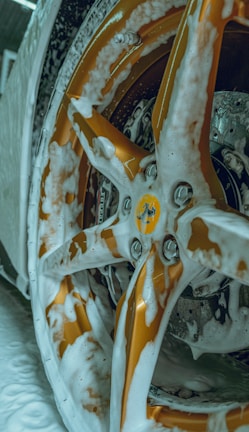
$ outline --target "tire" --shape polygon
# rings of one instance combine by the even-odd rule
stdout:
[[[166,430],[175,426],[189,431],[217,430],[219,417],[230,430],[249,424],[248,409],[240,410],[240,404],[248,401],[247,351],[249,260],[246,253],[249,237],[249,223],[246,215],[247,163],[248,66],[246,50],[248,35],[247,7],[238,10],[236,1],[232,10],[211,1],[190,1],[185,9],[185,0],[161,2],[153,0],[126,2],[96,1],[85,19],[60,71],[52,101],[43,126],[44,133],[35,162],[29,209],[29,265],[32,305],[37,338],[44,365],[63,419],[69,431],[138,431]],[[228,55],[234,46],[233,62],[227,75]],[[244,13],[245,20],[236,17]]]

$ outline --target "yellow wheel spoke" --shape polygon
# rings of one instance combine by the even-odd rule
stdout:
[[[53,273],[58,272],[58,274],[71,274],[82,270],[105,266],[105,265],[112,264],[126,260],[129,251],[128,242],[124,241],[129,237],[123,233],[125,233],[125,225],[115,224],[105,227],[97,226],[83,230],[77,234],[71,239],[67,240],[64,244],[44,257],[42,266],[45,273]]]
[[[120,182],[120,176],[125,175],[129,180],[133,180],[135,176],[140,169],[140,162],[148,153],[129,140],[129,139],[93,108],[91,107],[90,114],[84,113],[83,105],[84,107],[84,101],[74,99],[71,103],[71,109],[69,109],[71,119],[73,126],[77,133],[83,147],[86,152],[91,163],[95,168],[100,170],[103,174],[110,178],[110,175],[115,183]],[[110,166],[113,167],[110,173]]]
[[[191,259],[196,261],[203,265],[249,285],[249,259],[248,255],[249,233],[249,219],[245,216],[243,216],[230,209],[226,212],[210,206],[204,207],[200,206],[200,208],[191,210],[181,217],[178,222],[178,229],[179,241],[183,244],[187,254]]]
[[[159,173],[165,179],[168,172],[172,182],[185,177],[194,185],[196,182],[196,199],[206,199],[211,196],[223,203],[223,195],[210,159],[209,140],[210,123],[212,104],[223,34],[226,25],[230,20],[235,19],[242,13],[246,15],[246,10],[242,11],[241,3],[236,1],[232,2],[226,7],[222,8],[220,2],[205,0],[201,2],[190,0],[187,6],[183,17],[169,58],[153,112],[153,129],[157,145]]]
[[[177,299],[195,272],[199,272],[200,267],[186,262],[183,268],[183,262],[179,261],[173,265],[165,267],[158,254],[153,247],[148,259],[140,268],[136,269],[126,294],[120,301],[117,311],[117,326],[115,338],[113,362],[114,380],[118,378],[119,382],[114,381],[114,385],[120,389],[119,393],[113,395],[113,404],[119,403],[120,419],[122,430],[128,431],[131,425],[128,421],[137,422],[137,426],[143,421],[146,416],[147,397],[153,373],[169,318],[171,312]],[[119,361],[120,355],[126,360],[122,364],[122,369]],[[134,418],[134,408],[139,414]],[[117,423],[112,429],[120,427]],[[114,373],[119,370],[119,376]]]

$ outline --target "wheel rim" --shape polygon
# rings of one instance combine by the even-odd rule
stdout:
[[[148,391],[168,321],[177,299],[194,276],[198,275],[203,265],[228,276],[248,284],[248,263],[244,252],[248,243],[247,235],[248,221],[228,206],[210,158],[209,139],[211,109],[223,31],[229,21],[242,22],[247,16],[247,6],[231,2],[231,10],[210,3],[189,1],[172,50],[172,38],[183,14],[182,1],[172,9],[164,5],[158,8],[151,2],[136,2],[129,6],[119,3],[100,28],[98,37],[92,38],[71,79],[59,108],[52,137],[43,145],[38,159],[40,164],[34,175],[35,193],[39,190],[38,242],[30,246],[31,253],[39,256],[38,264],[31,258],[32,299],[37,332],[45,331],[45,348],[40,335],[40,349],[66,424],[70,425],[70,408],[75,407],[75,423],[68,429],[75,430],[83,419],[86,428],[98,430],[136,430],[142,425],[153,428],[150,418],[169,427],[177,425],[191,431],[205,429],[208,415],[175,412],[162,406],[147,406]],[[161,81],[162,65],[170,50],[171,53],[153,109],[152,125],[156,143],[155,154],[135,144],[116,128],[124,123],[124,107],[132,112],[135,92],[132,88],[144,81],[147,95],[152,69],[157,81]],[[114,326],[113,310],[106,306],[106,293],[100,283],[105,269],[128,261],[134,268],[127,291],[111,298],[117,303],[116,322]],[[101,194],[109,191],[96,185],[100,181],[98,171],[115,186],[114,197],[118,196],[118,202],[108,217],[101,209]],[[247,409],[242,416],[239,409],[226,415],[229,430],[249,422]],[[188,98],[197,99],[190,120],[186,115],[179,133],[175,126],[179,124],[179,112],[185,112],[183,104]],[[200,74],[193,74],[195,58],[205,65]],[[229,235],[238,247],[223,246],[224,235]],[[100,202],[94,215],[95,195],[99,190]],[[182,200],[181,191],[187,188],[188,200]],[[177,72],[179,65],[187,71],[184,76]],[[228,227],[236,223],[237,233]],[[154,18],[148,20],[147,7]],[[62,388],[65,393],[63,400],[59,394]],[[195,44],[196,32],[201,43]],[[202,89],[206,96],[198,97]],[[115,333],[113,350],[112,329]],[[34,211],[31,207],[30,225]],[[101,274],[95,272],[96,267],[101,269]],[[112,413],[109,425],[109,406]],[[192,22],[188,28],[187,19]],[[221,229],[223,236],[217,235]]]

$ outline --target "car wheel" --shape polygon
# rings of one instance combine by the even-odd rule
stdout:
[[[35,164],[31,192],[29,215],[29,265],[33,313],[37,337],[43,361],[65,424],[70,431],[149,431],[178,427],[188,431],[220,430],[224,427],[231,431],[249,423],[249,410],[239,408],[248,401],[248,306],[249,260],[247,254],[249,235],[247,211],[248,189],[248,109],[248,6],[247,2],[193,1],[178,0],[162,2],[152,0],[127,2],[97,1],[86,18],[70,50],[58,78],[55,91],[44,125],[44,132]]]

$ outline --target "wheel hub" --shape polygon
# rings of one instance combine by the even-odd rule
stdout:
[[[141,233],[146,235],[148,234],[152,234],[155,230],[160,217],[161,209],[159,200],[156,196],[149,193],[144,194],[138,201],[135,212],[135,219],[137,228]]]
[[[229,291],[239,284],[223,275],[204,268],[201,273],[185,290],[179,299],[172,313],[163,350],[167,358],[167,368],[172,368],[172,374],[178,368],[170,353],[172,349],[178,352],[178,359],[188,358],[189,369],[199,367],[203,376],[196,381],[176,380],[180,384],[173,386],[168,380],[165,388],[161,385],[152,385],[150,391],[151,403],[177,404],[183,409],[184,405],[193,411],[199,407],[205,401],[207,409],[213,409],[214,404],[233,403],[234,394],[233,389],[228,382],[228,375],[243,375],[243,385],[237,389],[241,396],[235,400],[246,401],[248,397],[245,383],[249,382],[249,374],[245,366],[245,349],[242,354],[226,354],[221,362],[216,355],[207,354],[204,360],[192,362],[190,352],[184,342],[191,346],[198,357],[198,341],[205,345],[201,336],[205,327],[211,320],[215,319],[218,326],[224,326],[229,319]],[[222,186],[227,202],[238,210],[244,213],[243,199],[246,195],[246,184],[241,188],[242,171],[238,172],[238,162],[227,158],[226,165],[224,161],[228,151],[234,152],[234,141],[232,145],[230,135],[237,136],[236,142],[247,136],[245,132],[245,124],[247,120],[247,107],[248,95],[244,94],[225,92],[221,92],[214,95],[213,114],[210,135],[210,151],[213,163]],[[179,248],[175,237],[166,233],[167,208],[158,196],[164,196],[159,193],[160,185],[158,181],[156,165],[152,161],[145,170],[145,180],[142,184],[140,175],[136,189],[140,192],[132,197],[132,203],[136,202],[134,213],[135,223],[142,242],[134,240],[133,247],[140,252],[132,255],[136,262],[150,247],[152,243],[160,240],[162,247],[161,257],[166,265],[176,262],[179,257]],[[126,133],[130,129],[135,142],[144,142],[144,133],[151,135],[151,119],[146,110],[147,120],[145,131],[141,125],[144,112],[139,110],[142,104],[141,100],[127,121],[124,129]],[[180,182],[172,191],[172,204],[178,209],[175,215],[189,204],[193,196],[193,190],[190,184],[186,182]],[[247,287],[240,285],[240,306],[248,308],[249,304],[247,300]],[[159,358],[158,369],[155,373],[155,382],[162,380],[165,373],[161,367]],[[236,155],[237,159],[243,160],[246,167],[245,141],[240,150]],[[216,374],[215,368],[224,368],[224,376],[219,378],[219,383],[211,377]],[[149,181],[149,190],[140,196],[142,187],[146,190],[146,181]],[[209,360],[214,367],[208,370],[207,364]],[[152,100],[143,105],[152,107]],[[207,349],[212,349],[207,341]],[[231,133],[231,121],[234,126]],[[116,267],[116,275],[120,271]],[[228,387],[224,393],[224,385]],[[137,127],[133,129],[133,122]],[[156,195],[151,191],[157,191]],[[243,361],[237,360],[243,357]]]

